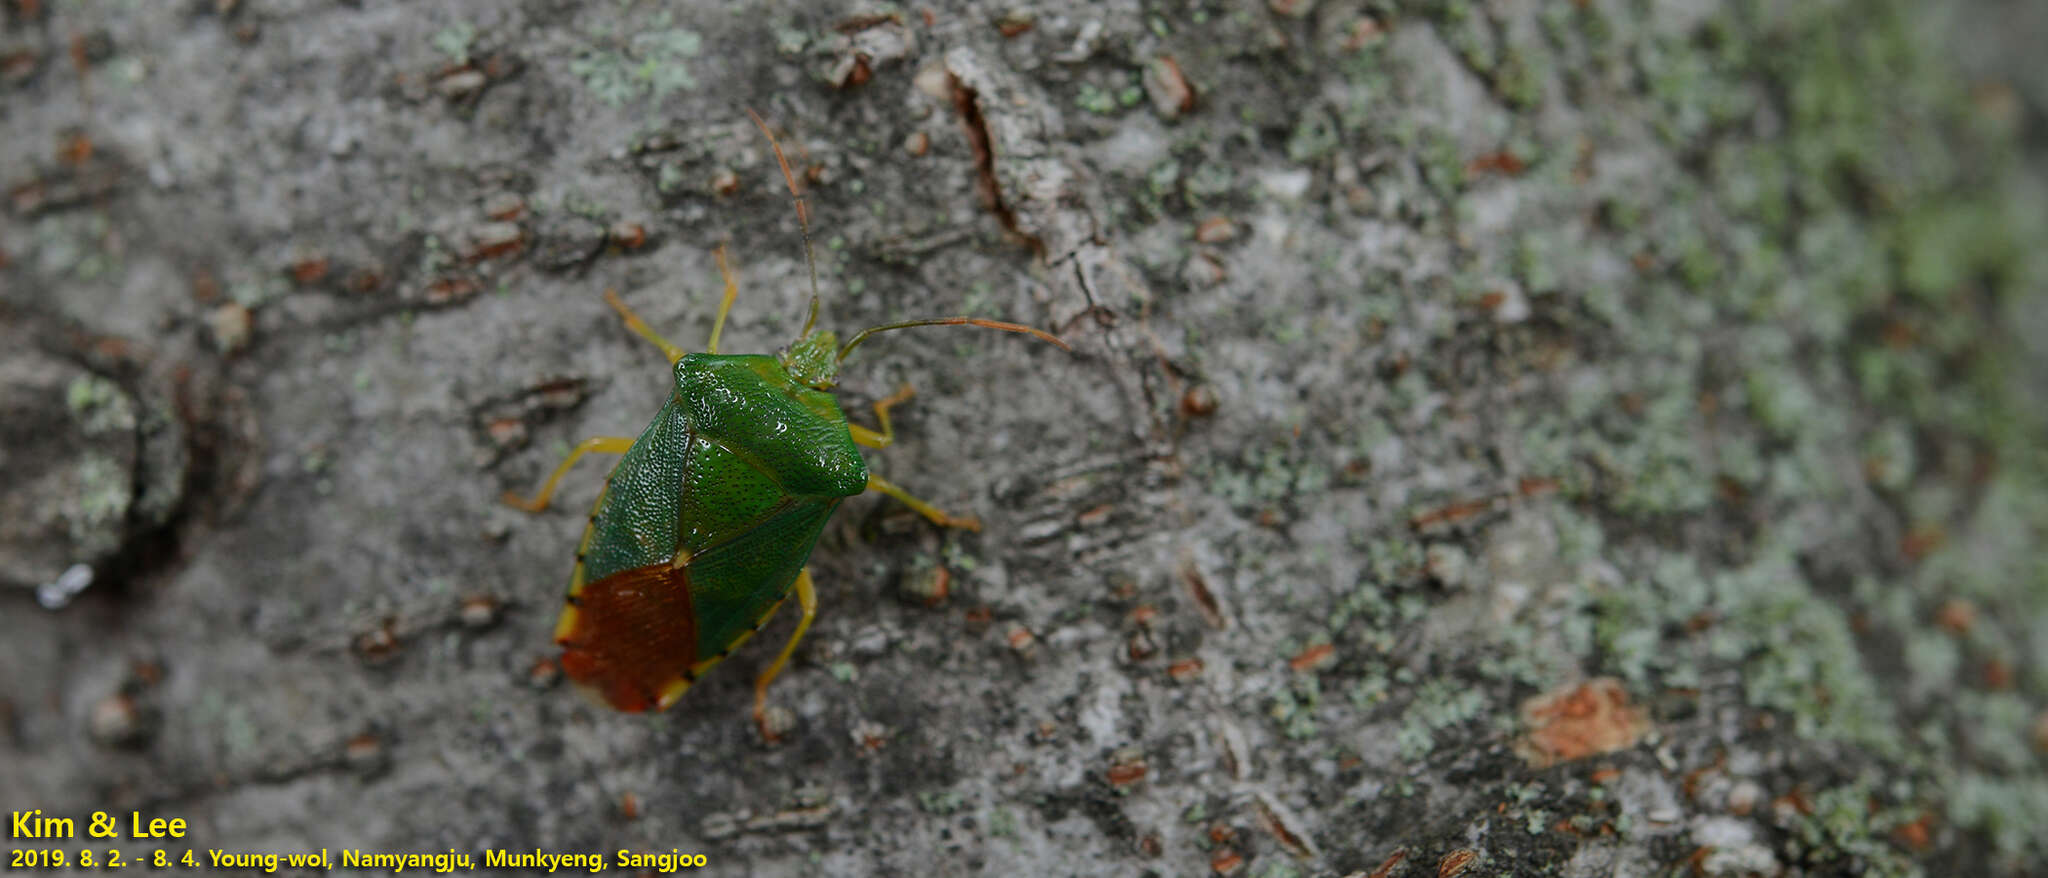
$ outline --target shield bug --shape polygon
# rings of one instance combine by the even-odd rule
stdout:
[[[596,437],[575,446],[531,499],[507,492],[504,502],[534,513],[545,509],[564,474],[588,452],[622,454],[604,484],[584,530],[555,635],[563,673],[618,710],[634,712],[669,708],[700,677],[758,630],[794,591],[802,615],[790,640],[755,683],[754,718],[765,738],[777,738],[765,721],[766,691],[814,619],[816,598],[806,563],[827,520],[843,499],[872,489],[894,497],[939,526],[979,530],[978,519],[947,514],[867,470],[857,447],[884,448],[894,440],[888,410],[913,395],[909,385],[872,405],[879,430],[850,423],[832,394],[840,363],[874,333],[920,326],[968,325],[1033,335],[1066,349],[1063,340],[1019,324],[964,317],[913,320],[868,327],[841,344],[833,331],[815,328],[819,299],[804,202],[783,151],[758,115],[748,111],[771,145],[798,212],[812,288],[809,315],[796,339],[778,355],[718,353],[719,336],[738,291],[721,247],[715,252],[725,291],[704,353],[687,352],[656,334],[610,290],[605,297],[629,329],[661,348],[673,368],[673,390],[640,437]]]

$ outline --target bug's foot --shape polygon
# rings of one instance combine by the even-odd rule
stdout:
[[[765,742],[772,745],[782,743],[785,739],[785,735],[795,726],[795,717],[788,709],[778,706],[756,707],[753,716],[754,720]]]
[[[514,492],[508,491],[501,496],[501,501],[507,505],[517,508],[530,513],[539,513],[545,511],[550,505],[546,498],[538,498],[534,500],[529,500],[522,498]]]
[[[885,409],[913,398],[916,392],[911,384],[904,381],[892,395],[878,402],[877,405]]]
[[[963,516],[955,516],[947,515],[945,521],[940,523],[945,527],[966,530],[978,533],[982,530],[982,524],[979,518],[973,515]]]

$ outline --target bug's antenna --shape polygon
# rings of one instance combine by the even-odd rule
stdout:
[[[879,332],[920,326],[943,325],[969,325],[1032,335],[1071,352],[1071,347],[1058,337],[1032,327],[1019,324],[967,317],[950,317],[899,322],[866,328],[855,335],[837,353],[837,361],[843,362],[852,351],[870,335]]]
[[[819,302],[817,271],[808,230],[808,220],[806,203],[798,188],[789,164],[779,143],[763,120],[751,107],[746,107],[746,112],[769,141],[787,185],[794,200],[801,227],[812,292],[807,318],[799,338],[809,335],[817,317]]]

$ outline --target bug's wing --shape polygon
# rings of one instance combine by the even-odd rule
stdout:
[[[691,599],[695,608],[700,659],[723,658],[761,627],[792,589],[837,501],[812,498],[782,498],[765,513],[697,553],[689,563]]]
[[[698,658],[696,614],[690,592],[689,569],[665,561],[617,572],[575,590],[557,626],[557,643],[563,647],[561,663],[564,672],[572,681],[589,688],[613,708],[630,713],[663,708],[677,700],[694,679],[692,668]]]

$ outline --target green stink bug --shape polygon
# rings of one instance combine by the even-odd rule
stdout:
[[[816,599],[806,562],[827,520],[843,499],[872,489],[896,498],[939,526],[979,529],[978,519],[949,515],[869,472],[856,447],[885,448],[894,440],[888,410],[911,396],[909,385],[873,405],[879,431],[850,423],[831,394],[841,361],[873,333],[925,325],[970,325],[1030,334],[1067,348],[1058,337],[1018,324],[963,317],[916,320],[869,327],[841,345],[834,332],[815,328],[819,299],[803,201],[782,150],[759,117],[748,111],[771,145],[796,205],[813,283],[809,316],[796,339],[779,356],[719,354],[717,340],[738,291],[721,247],[715,252],[725,291],[704,353],[689,353],[658,336],[609,289],[605,297],[630,329],[661,348],[673,366],[671,395],[639,438],[596,437],[575,445],[531,500],[506,493],[506,503],[533,512],[545,510],[562,476],[587,452],[621,454],[588,518],[555,634],[564,674],[622,712],[669,708],[701,676],[759,629],[794,590],[803,614],[791,639],[755,683],[754,718],[767,738],[776,737],[765,721],[766,691],[814,619]]]

